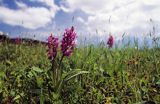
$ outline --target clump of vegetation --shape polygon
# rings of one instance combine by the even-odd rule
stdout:
[[[73,26],[71,29],[67,29],[64,34],[63,38],[60,45],[58,39],[51,35],[48,39],[48,45],[46,46],[41,44],[31,45],[26,45],[25,42],[18,42],[21,41],[17,39],[17,44],[13,44],[6,42],[0,43],[0,100],[2,104],[31,104],[29,103],[36,104],[38,103],[43,104],[135,104],[158,104],[160,101],[160,47],[146,48],[132,48],[129,46],[120,49],[118,48],[112,48],[114,41],[111,35],[107,42],[108,48],[104,44],[100,44],[97,46],[90,45],[90,46],[75,48],[75,41],[76,35]]]

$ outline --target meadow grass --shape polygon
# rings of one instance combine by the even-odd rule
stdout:
[[[52,83],[51,73],[48,72],[51,66],[49,59],[47,58],[46,47],[47,46],[39,44],[35,45],[26,45],[25,43],[17,45],[5,42],[0,44],[0,99],[1,103],[7,103],[23,104],[30,103],[34,104],[41,103],[62,104],[60,103],[69,104],[142,104],[151,101],[160,104],[160,48],[156,47],[148,49],[144,47],[140,49],[135,48],[128,46],[124,48],[118,48],[108,49],[105,45],[101,44],[97,46],[91,45],[76,48],[73,53],[71,57],[64,59],[61,65],[61,68],[63,72],[62,77],[66,75],[69,71],[79,69],[90,72],[88,74],[84,74],[77,76],[66,82],[62,88],[60,95],[52,92],[56,92],[55,87]],[[61,53],[58,53],[59,58]]]

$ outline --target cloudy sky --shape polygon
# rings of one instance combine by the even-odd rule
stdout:
[[[75,26],[77,31],[78,37],[83,38],[95,37],[92,39],[98,39],[102,40],[110,34],[112,34],[116,39],[120,39],[124,33],[129,36],[134,36],[143,37],[147,35],[147,33],[152,32],[152,28],[155,27],[155,34],[158,36],[160,32],[160,0],[0,0],[0,31],[9,33],[11,37],[22,36],[26,36],[33,37],[33,33],[38,38],[44,40],[51,32],[59,36],[63,35],[64,29],[71,26]]]

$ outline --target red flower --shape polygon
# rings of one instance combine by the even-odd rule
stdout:
[[[108,39],[107,44],[109,48],[112,48],[114,41],[114,39],[112,35],[110,35]]]

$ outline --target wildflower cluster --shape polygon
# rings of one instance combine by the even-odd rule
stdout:
[[[73,50],[75,46],[76,33],[74,32],[74,28],[72,25],[71,29],[66,29],[64,34],[63,37],[61,45],[61,50],[63,55],[62,56],[62,57],[66,56],[69,57],[73,51]],[[57,54],[57,50],[59,45],[58,38],[53,37],[52,34],[48,37],[48,51],[47,49],[48,53],[48,56],[50,60],[54,60]]]

